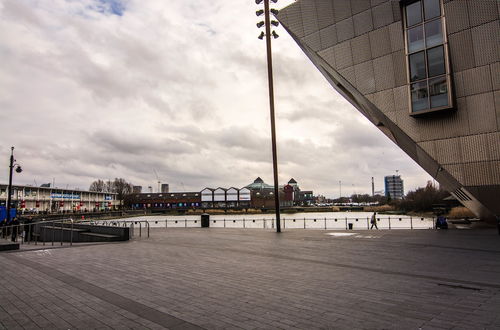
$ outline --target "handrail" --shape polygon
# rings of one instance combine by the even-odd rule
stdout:
[[[69,245],[73,247],[73,240],[74,224],[87,224],[93,226],[106,225],[110,224],[116,226],[120,226],[120,224],[124,227],[128,226],[129,224],[140,223],[140,232],[139,236],[142,237],[142,224],[144,224],[147,231],[147,237],[150,238],[150,224],[148,220],[115,220],[111,221],[105,220],[96,220],[88,219],[75,221],[71,218],[66,219],[48,220],[42,219],[41,221],[26,223],[22,223],[14,225],[0,226],[0,239],[5,239],[11,241],[18,242],[22,245],[26,244],[30,245],[32,241],[37,246],[39,241],[39,236],[46,237],[47,226],[53,227],[51,238],[42,240],[43,247],[48,240],[53,247],[58,241],[62,247],[65,241],[64,238],[64,229],[70,229],[69,241]],[[56,231],[59,231],[59,239],[56,240]],[[40,229],[36,230],[39,225]]]
[[[283,227],[293,229],[338,229],[344,228],[348,231],[352,223],[352,229],[370,229],[371,222],[369,217],[365,216],[359,217],[283,217]],[[377,217],[377,221],[378,229],[432,229],[436,218],[405,216],[387,216],[383,217]],[[219,228],[259,228],[255,225],[247,225],[250,223],[262,223],[261,228],[269,228],[269,220],[271,222],[270,227],[274,228],[275,218],[250,218],[224,217],[218,219],[211,218],[210,223]],[[146,219],[142,218],[126,220],[113,220],[111,221],[129,222],[142,223],[146,224],[149,233],[150,225],[149,220],[158,225],[153,227],[165,228],[180,227],[186,228],[191,227],[198,227],[199,219],[178,218],[166,217],[162,219],[156,217],[152,219]]]

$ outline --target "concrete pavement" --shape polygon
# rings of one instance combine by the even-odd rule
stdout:
[[[143,238],[128,242],[78,246],[69,248],[29,250],[0,253],[0,329],[201,329],[420,329],[494,329],[500,327],[500,238],[493,229],[435,231],[416,230],[341,232],[318,230],[287,230],[280,235],[268,230],[240,229],[189,229],[153,229],[149,239]]]

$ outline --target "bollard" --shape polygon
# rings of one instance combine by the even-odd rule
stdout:
[[[204,214],[201,214],[201,228],[208,228],[210,226],[209,223],[210,219],[210,215],[206,213],[202,213]]]
[[[74,225],[73,220],[72,218],[71,220],[71,227],[70,242],[70,246],[72,246],[73,240],[73,230],[74,228],[73,223]]]
[[[28,237],[28,245],[30,245],[32,233],[33,227],[32,229],[32,224],[28,224],[28,233],[26,234]]]
[[[327,229],[327,221],[326,217],[324,218],[325,230]]]
[[[391,229],[391,225],[390,216],[388,217],[389,229]]]

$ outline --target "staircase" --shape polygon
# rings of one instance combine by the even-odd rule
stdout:
[[[72,226],[69,224],[59,225],[61,224],[51,225],[44,225],[43,223],[37,228],[36,232],[39,241],[44,242],[52,241],[63,242],[104,242],[127,241],[130,237],[130,231],[128,227],[102,226],[83,224],[75,224]]]

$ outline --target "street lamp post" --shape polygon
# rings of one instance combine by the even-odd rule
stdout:
[[[17,164],[15,164],[14,154],[13,156],[14,147],[11,147],[11,152],[9,170],[9,180],[8,189],[7,204],[6,208],[7,214],[7,223],[10,223],[11,219],[11,214],[10,214],[12,198],[12,181],[14,166],[17,173],[21,173],[22,171],[21,167]]]
[[[266,37],[267,58],[268,72],[269,98],[270,106],[271,131],[272,145],[273,168],[274,184],[274,195],[276,219],[276,231],[281,233],[280,218],[280,208],[279,197],[278,176],[277,154],[276,139],[275,118],[274,99],[274,89],[273,82],[272,61],[271,40],[271,36],[278,39],[278,34],[273,30],[271,33],[271,24],[274,26],[278,26],[279,22],[270,19],[270,12],[277,15],[277,9],[269,9],[269,0],[255,0],[256,4],[264,3],[264,10],[258,10],[256,13],[257,17],[263,14],[265,15],[265,21],[257,23],[257,27],[259,28],[265,25],[265,33],[261,32],[259,39]],[[270,0],[275,4],[278,0]]]

